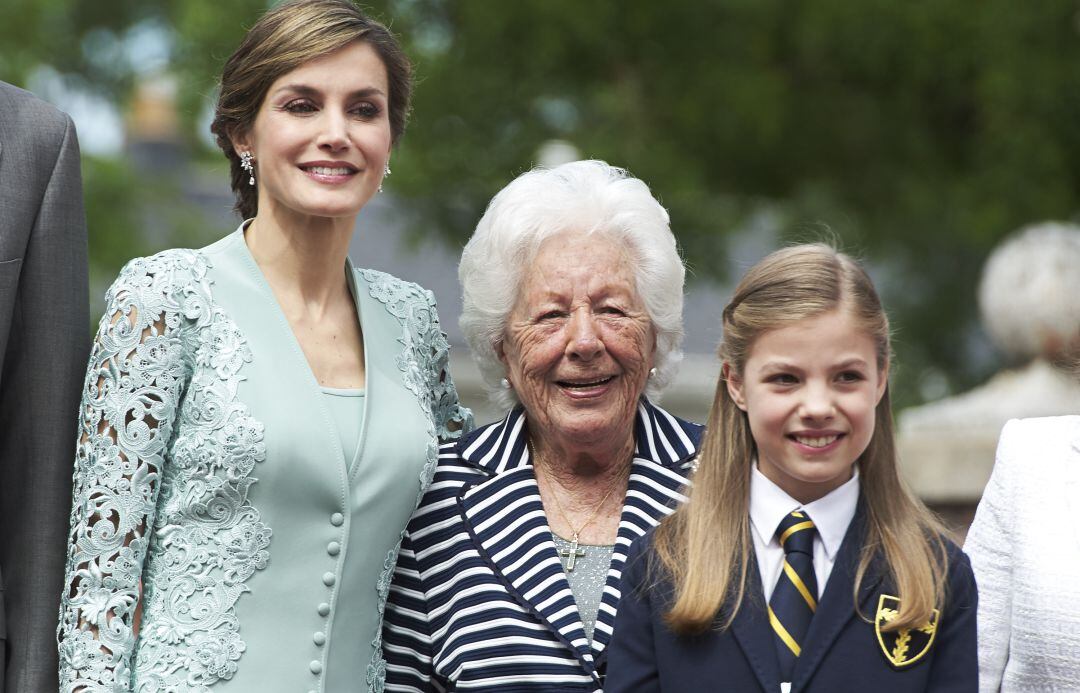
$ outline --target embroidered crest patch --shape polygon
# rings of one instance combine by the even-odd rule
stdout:
[[[880,647],[887,660],[896,668],[905,667],[918,661],[928,652],[935,638],[939,620],[939,610],[934,609],[932,619],[921,627],[883,632],[882,627],[896,619],[900,608],[900,602],[897,597],[880,594],[875,620],[875,634]]]

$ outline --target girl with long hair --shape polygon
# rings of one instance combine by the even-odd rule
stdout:
[[[977,680],[975,613],[977,596],[970,565],[930,512],[909,491],[898,474],[888,382],[891,352],[888,320],[869,276],[854,259],[823,244],[793,246],[770,254],[746,273],[723,312],[722,372],[688,501],[631,549],[621,584],[622,599],[608,659],[607,693],[662,691],[713,691],[976,690]]]

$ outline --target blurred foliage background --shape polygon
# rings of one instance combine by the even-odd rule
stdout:
[[[974,295],[981,263],[1000,238],[1023,225],[1046,219],[1077,219],[1080,176],[1080,5],[1074,0],[1017,3],[1010,0],[807,0],[513,0],[384,0],[364,5],[402,37],[416,65],[417,86],[410,128],[394,161],[394,189],[418,234],[436,230],[454,244],[465,240],[491,195],[534,162],[540,145],[554,138],[571,142],[584,155],[622,165],[649,183],[667,208],[694,275],[728,280],[730,239],[767,219],[781,240],[812,238],[826,225],[843,246],[863,254],[874,268],[896,327],[901,370],[895,398],[903,405],[965,389],[1002,365],[979,329]],[[43,73],[69,90],[93,94],[124,111],[139,82],[167,72],[176,87],[181,132],[197,163],[224,179],[225,166],[205,135],[215,76],[244,31],[267,5],[266,0],[5,0],[0,10],[0,78],[32,89]],[[130,257],[198,235],[199,219],[174,192],[185,176],[145,176],[120,153],[88,153],[84,167],[93,269],[100,285]]]

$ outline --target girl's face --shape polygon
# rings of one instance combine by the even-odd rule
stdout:
[[[887,372],[878,369],[874,339],[857,326],[849,311],[839,309],[763,333],[754,341],[741,376],[725,363],[724,368],[728,390],[736,405],[746,412],[758,452],[759,470],[789,495],[804,504],[819,499],[851,478],[855,462],[868,446],[875,428],[875,409],[887,386]]]

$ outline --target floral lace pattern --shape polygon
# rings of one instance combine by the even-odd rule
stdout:
[[[247,498],[255,465],[265,459],[262,426],[237,399],[241,370],[252,357],[241,331],[212,301],[206,256],[194,251],[174,250],[130,262],[106,296],[107,306],[92,353],[82,403],[65,587],[59,629],[61,690],[129,691],[133,672],[140,691],[206,691],[217,681],[233,677],[245,647],[233,609],[253,572],[266,568],[271,533]],[[136,655],[134,621],[142,591],[142,625]]]
[[[433,294],[416,285],[375,270],[358,270],[368,285],[370,296],[384,304],[389,313],[399,321],[402,329],[398,340],[403,348],[396,361],[405,385],[416,397],[422,407],[430,413],[426,459],[420,478],[420,488],[416,500],[417,506],[432,479],[437,462],[439,439],[452,439],[471,429],[473,424],[471,411],[460,405],[449,370],[449,346],[439,324]],[[369,690],[377,693],[384,690],[386,672],[382,649],[382,620],[397,556],[396,546],[385,558],[382,572],[376,586],[378,597],[379,625],[372,643],[374,651],[366,676]]]

